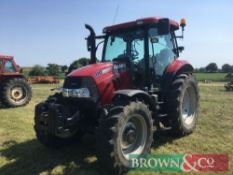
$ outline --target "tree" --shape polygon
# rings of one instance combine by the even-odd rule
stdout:
[[[207,70],[203,67],[201,67],[200,69],[199,67],[199,72],[203,73],[204,72]]]
[[[48,66],[46,68],[49,76],[58,76],[60,71],[60,66],[56,64],[48,64]]]
[[[62,66],[61,65],[61,69],[63,73],[68,69],[68,66],[66,65]]]
[[[222,67],[222,71],[226,73],[233,72],[233,66],[232,66],[228,64],[224,64]]]
[[[194,72],[195,71],[197,73],[201,73],[205,72],[205,68],[203,67],[199,67],[201,68],[195,68]]]
[[[207,72],[217,72],[218,68],[217,64],[215,63],[211,63],[207,65],[205,69],[206,69]]]
[[[35,65],[31,70],[30,69],[29,76],[42,76],[46,75],[46,73],[45,68],[40,65]]]
[[[80,58],[80,59],[73,61],[70,65],[68,69],[68,73],[72,72],[74,70],[84,66],[88,65],[90,61],[90,59],[86,58]]]

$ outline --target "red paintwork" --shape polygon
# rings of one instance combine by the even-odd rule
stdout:
[[[0,79],[1,81],[1,77],[4,76],[14,76],[23,75],[19,73],[19,71],[18,67],[13,58],[13,56],[10,56],[0,55],[0,59],[3,63],[1,67],[0,65]],[[8,60],[11,61],[13,65],[15,70],[17,71],[14,72],[5,72],[4,66],[6,61]]]
[[[91,76],[94,80],[98,89],[99,93],[100,95],[101,93],[101,100],[102,104],[107,104],[111,103],[112,98],[115,90],[115,88],[112,81],[113,79],[112,67],[112,63],[96,63],[98,64],[93,64],[83,67],[72,72],[67,76],[85,76]],[[102,70],[109,70],[105,73],[97,75],[96,73]]]
[[[101,100],[102,104],[110,104],[112,100],[113,95],[116,90],[125,89],[129,88],[131,79],[129,75],[129,73],[127,69],[118,71],[119,70],[114,70],[114,74],[113,71],[113,64],[108,62],[104,63],[101,63],[93,64],[83,67],[72,72],[67,76],[75,76],[75,77],[79,76],[88,77],[86,76],[91,76],[95,82],[98,90],[101,95]],[[101,71],[102,71],[106,71],[101,74],[96,74]],[[113,63],[116,64],[124,64],[122,63]]]
[[[17,76],[21,76],[23,75],[19,73],[19,71],[18,67],[15,62],[14,59],[14,57],[12,56],[0,55],[0,62],[1,60],[3,64],[0,66],[0,83],[2,82],[5,76],[10,76],[12,77]],[[14,67],[15,71],[16,72],[6,72],[5,70],[5,66],[4,68],[5,63],[7,60],[11,61]]]
[[[106,33],[118,30],[127,28],[136,26],[146,24],[154,24],[158,23],[159,20],[164,18],[160,17],[147,17],[149,18],[144,18],[129,22],[119,24],[111,26],[109,26],[105,27],[103,31]],[[175,30],[179,29],[179,23],[176,22],[176,21],[169,19],[169,23],[170,23],[172,29]],[[141,22],[144,24],[139,24]]]
[[[13,56],[0,55],[0,59],[13,59]]]
[[[132,88],[130,86],[132,81],[132,77],[130,75],[130,71],[127,67],[127,63],[126,63],[123,61],[117,61],[119,62],[115,62],[113,63],[113,67],[114,81],[113,79],[114,86],[117,90],[124,89],[128,89]],[[123,65],[123,67],[121,68],[119,68],[119,65]]]
[[[90,76],[95,77],[96,72],[100,70],[102,70],[109,67],[112,67],[112,63],[108,62],[104,63],[91,64],[75,70],[71,72],[68,76],[88,76],[86,75]]]
[[[190,65],[190,63],[184,60],[176,60],[174,61],[168,66],[167,71],[169,73],[177,72],[177,70],[179,70],[182,66],[186,65]]]

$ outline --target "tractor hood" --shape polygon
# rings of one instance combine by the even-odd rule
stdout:
[[[93,79],[98,90],[99,94],[101,98],[100,98],[103,104],[107,104],[111,102],[112,97],[115,90],[113,84],[113,73],[112,69],[113,65],[112,63],[105,62],[107,63],[101,63],[93,64],[83,67],[79,69],[75,70],[68,75],[67,78],[75,77],[79,78],[90,77]]]
[[[80,76],[85,77],[89,76],[90,78],[90,76],[94,79],[96,80],[98,77],[102,77],[104,74],[109,73],[111,72],[112,74],[112,63],[99,63],[95,64],[91,64],[75,70],[71,72],[68,76],[68,77],[73,76],[71,77],[76,76],[74,77]]]

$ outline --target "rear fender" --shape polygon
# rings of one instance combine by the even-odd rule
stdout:
[[[164,98],[169,90],[169,88],[174,80],[176,76],[177,76],[183,73],[190,74],[190,73],[192,74],[194,70],[193,66],[189,63],[186,61],[180,60],[176,60],[171,64],[169,65],[164,75],[163,74],[162,87],[162,93]]]

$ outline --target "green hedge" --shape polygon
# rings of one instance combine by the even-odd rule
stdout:
[[[204,82],[206,80],[217,82],[221,82],[226,81],[225,79],[226,73],[194,73],[194,74],[196,77],[198,81],[202,81]]]

